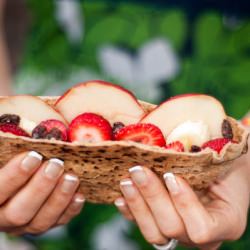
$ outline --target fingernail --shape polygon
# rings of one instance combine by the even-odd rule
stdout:
[[[83,206],[84,202],[85,202],[85,198],[82,196],[79,196],[75,197],[75,198],[72,205],[74,209],[78,209]]]
[[[179,187],[175,177],[174,174],[170,173],[165,173],[163,176],[164,179],[168,189],[172,194],[175,194],[179,192]]]
[[[125,196],[130,197],[134,195],[135,193],[135,189],[131,180],[122,180],[120,183],[121,188],[123,193],[124,193]]]
[[[67,193],[72,193],[75,189],[78,182],[78,178],[77,177],[72,175],[67,174],[64,176],[64,180],[61,189],[62,187],[62,192]]]
[[[62,160],[55,158],[53,158],[49,160],[47,165],[45,169],[45,173],[47,177],[53,179],[57,178],[62,174],[63,170],[64,162]]]
[[[22,169],[28,172],[32,171],[34,169],[40,165],[43,157],[38,153],[34,151],[30,151],[22,161],[21,166]]]
[[[114,203],[117,207],[120,207],[125,206],[125,202],[123,198],[117,198]]]
[[[129,171],[131,174],[132,179],[134,180],[136,184],[140,185],[144,184],[147,180],[147,176],[142,167],[140,166],[135,166],[131,168],[130,167]]]

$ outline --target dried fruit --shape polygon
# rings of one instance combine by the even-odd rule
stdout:
[[[37,126],[33,129],[32,134],[32,138],[39,139],[54,139],[58,140],[67,141],[67,129],[65,125],[60,121],[52,119],[41,122],[38,126]]]
[[[12,124],[18,126],[20,122],[20,117],[18,115],[12,114],[3,114],[5,115],[1,115],[0,118],[0,124]]]
[[[233,133],[231,125],[229,121],[225,119],[224,118],[222,125],[222,134],[224,138],[229,139],[233,139]]]
[[[196,153],[194,152],[200,152],[201,151],[201,147],[200,147],[196,145],[192,145],[190,149],[190,152]]]
[[[113,125],[112,130],[113,134],[117,133],[119,130],[125,126],[122,122],[115,122]]]

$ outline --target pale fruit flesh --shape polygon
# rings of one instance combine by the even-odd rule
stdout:
[[[201,147],[204,143],[210,140],[210,134],[208,128],[208,127],[205,123],[201,121],[195,122],[189,121],[185,121],[187,122],[182,123],[179,125],[171,132],[170,133],[167,138],[167,143],[171,143],[176,141],[180,141],[183,144],[185,151],[190,151],[190,150],[193,145]]]
[[[156,108],[147,115],[140,121],[143,123],[151,123],[159,127],[162,131],[166,139],[170,133],[179,125],[187,121],[196,122],[201,121],[208,126],[209,133],[211,139],[216,138],[222,137],[222,133],[221,128],[223,120],[227,118],[223,107],[219,101],[211,96],[199,94],[190,95],[178,96],[168,100],[163,103]]]
[[[66,92],[66,94],[56,103],[56,107],[59,112],[65,117],[68,122],[70,122],[77,116],[81,114],[86,112],[90,113],[94,113],[102,116],[109,121],[112,126],[116,122],[121,122],[125,125],[136,123],[144,116],[144,111],[134,96],[128,91],[124,90],[120,87],[114,85],[101,82],[88,82],[77,86]]]
[[[41,122],[50,119],[55,119],[67,124],[64,118],[60,114],[47,104],[37,97],[27,95],[22,95],[18,96],[12,96],[4,98],[0,100],[0,116],[6,114],[15,114],[19,116],[21,120],[19,126],[23,129],[28,133],[31,134],[33,128],[37,126]]]

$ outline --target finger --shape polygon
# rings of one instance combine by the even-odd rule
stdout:
[[[0,220],[3,226],[21,226],[27,224],[34,216],[49,196],[55,187],[58,181],[64,170],[63,165],[63,161],[56,159],[52,159],[47,162],[42,165],[42,166],[29,182],[3,207],[1,208],[3,211],[0,215]]]
[[[181,218],[178,214],[165,187],[158,177],[150,170],[148,168],[144,168],[140,166],[136,166],[129,169],[132,179],[133,180],[150,209],[162,233],[169,238],[173,238],[178,239],[182,241],[189,242],[185,229],[184,225]]]
[[[55,225],[61,215],[67,207],[71,201],[74,194],[79,184],[79,179],[75,176],[67,174],[61,177],[59,182],[52,194],[50,196],[33,219],[29,224],[26,229],[27,232],[34,234],[38,234],[46,231],[50,228]]]
[[[129,209],[128,205],[126,203],[125,199],[121,197],[119,198],[117,198],[114,203],[117,208],[124,217],[128,220],[133,221],[134,219],[134,218],[130,210]]]
[[[41,155],[34,151],[29,151],[31,152],[20,154],[8,162],[5,166],[0,169],[0,204],[2,204],[8,199],[28,181],[31,177],[33,173],[37,170],[41,163],[42,159],[42,155]]]
[[[157,226],[157,225],[152,215],[150,210],[140,194],[138,190],[131,180],[129,179],[124,179],[126,180],[122,180],[120,184],[122,192],[130,210],[134,217],[142,233],[147,241],[152,244],[164,244],[166,243],[166,239],[162,234]]]
[[[85,200],[84,196],[82,194],[78,193],[77,194],[76,193],[71,201],[71,202],[66,210],[61,216],[57,222],[56,224],[57,226],[66,224],[71,220],[77,215],[80,213],[83,207]]]
[[[212,242],[220,241],[220,237],[226,237],[228,230],[228,224],[222,212],[219,210],[213,214],[208,213],[194,192],[188,184],[184,180],[177,176],[175,176],[171,173],[166,173],[164,176],[165,181],[169,191],[174,204],[178,212],[182,218],[189,236],[192,241],[196,244],[206,244]]]

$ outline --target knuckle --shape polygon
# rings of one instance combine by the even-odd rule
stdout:
[[[152,235],[154,236],[149,235],[151,236],[147,236],[146,239],[150,244],[159,244],[159,245],[163,243],[163,240],[161,236]]]
[[[29,219],[25,216],[20,213],[16,212],[12,212],[11,210],[6,210],[5,213],[5,219],[8,224],[14,226],[22,226],[28,223],[29,221]]]
[[[161,231],[162,231],[163,235],[164,235],[169,238],[179,238],[182,234],[183,236],[183,230],[182,228],[177,226],[172,226],[174,227],[169,228],[171,227],[163,227]]]
[[[190,238],[194,244],[200,245],[205,244],[211,241],[212,237],[211,236],[211,231],[210,231],[206,228],[207,229],[199,230],[199,231],[194,233],[194,234],[190,236]]]

